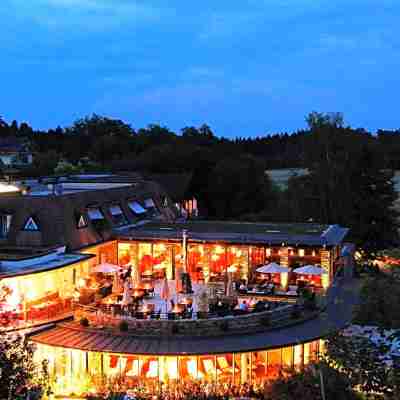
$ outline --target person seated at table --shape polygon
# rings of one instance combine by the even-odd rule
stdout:
[[[239,310],[247,312],[249,308],[247,303],[245,299],[241,304],[240,302],[239,309]]]
[[[242,282],[239,287],[239,291],[243,292],[247,291],[247,286]]]
[[[273,294],[274,294],[276,285],[274,284],[276,283],[272,283],[270,287],[270,292],[268,293]]]

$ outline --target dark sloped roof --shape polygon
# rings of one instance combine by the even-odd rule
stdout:
[[[204,221],[191,221],[180,223],[151,223],[138,227],[125,229],[118,236],[122,238],[143,239],[159,239],[182,240],[182,232],[185,228],[188,233],[189,239],[196,241],[223,241],[233,243],[253,243],[297,245],[333,246],[341,243],[348,232],[348,229],[335,225],[303,224],[256,223],[238,222]]]
[[[225,353],[243,351],[253,351],[280,347],[314,340],[325,336],[333,331],[339,330],[345,327],[352,321],[352,309],[358,300],[358,281],[349,281],[330,288],[327,309],[316,318],[294,326],[253,334],[220,336],[216,337],[181,337],[177,336],[147,337],[137,337],[117,331],[112,333],[94,329],[81,327],[74,323],[62,324],[31,336],[32,341],[49,345],[92,351],[108,352],[128,354],[158,355],[207,354]]]
[[[187,197],[192,179],[192,173],[177,173],[175,174],[151,174],[146,176],[147,178],[156,182],[160,184],[166,191],[171,198],[176,202],[184,200]]]
[[[136,199],[143,202],[147,198],[151,197],[164,215],[165,220],[173,219],[172,211],[162,207],[162,200],[166,194],[159,185],[153,182],[144,181],[134,186],[127,186],[109,189],[95,190],[85,190],[59,195],[35,196],[8,196],[0,199],[0,213],[9,213],[13,215],[9,234],[4,244],[11,246],[49,246],[66,245],[70,251],[101,242],[110,238],[111,230],[102,235],[96,230],[87,216],[87,206],[92,205],[100,207],[107,221],[112,225],[109,210],[109,206],[116,203],[120,204],[129,223],[133,224],[137,222],[137,218],[127,205],[128,200]],[[40,232],[25,232],[23,228],[27,220],[32,215],[40,228]],[[86,228],[77,229],[77,217],[80,213],[84,215],[88,223]]]

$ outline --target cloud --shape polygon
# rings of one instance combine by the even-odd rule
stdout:
[[[140,23],[158,21],[167,10],[152,5],[148,2],[133,0],[129,1],[125,0],[5,0],[7,6],[7,1],[18,19],[30,20],[40,26],[52,29],[57,29],[77,27],[92,31],[103,31],[108,28],[121,26],[121,24],[127,24],[136,25]]]

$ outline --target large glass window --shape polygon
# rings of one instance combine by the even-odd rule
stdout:
[[[138,262],[139,270],[143,278],[151,278],[153,274],[153,267],[152,248],[152,244],[150,243],[139,243],[138,248]]]
[[[215,383],[217,379],[217,375],[216,358],[215,356],[199,356],[199,359],[198,370],[202,380],[207,382],[214,383]]]
[[[179,358],[179,374],[181,382],[188,382],[192,383],[199,379],[200,380],[202,376],[198,369],[198,360],[197,356],[184,356]]]
[[[293,366],[293,348],[291,345],[290,347],[286,347],[282,349],[282,366],[284,370],[288,370],[292,368]]]
[[[172,279],[173,275],[172,266],[172,246],[162,243],[157,243],[153,245],[153,272],[154,278],[162,278],[166,275],[168,279]]]
[[[265,351],[261,351],[257,352],[253,352],[252,355],[252,369],[253,373],[252,380],[253,383],[260,383],[266,378],[267,374],[267,352]]]
[[[224,383],[228,384],[233,383],[234,373],[235,373],[234,368],[234,358],[232,354],[221,354],[216,356],[216,361],[218,378],[218,382],[220,383]]]
[[[281,356],[281,349],[277,349],[273,350],[268,350],[267,356],[268,360],[268,367],[267,372],[269,377],[271,378],[275,378],[279,376],[281,368],[282,361]]]
[[[295,345],[293,350],[294,354],[294,367],[298,370],[302,368],[304,363],[303,362],[303,345],[301,344],[297,345]]]
[[[209,278],[209,274],[208,261],[207,263],[209,245],[205,245],[189,244],[187,252],[187,263],[188,271],[191,275],[193,281],[203,281],[208,282]],[[180,258],[177,260],[178,257],[175,259],[179,262],[183,262],[183,250],[181,245],[180,248]]]

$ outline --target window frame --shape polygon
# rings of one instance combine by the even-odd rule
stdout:
[[[40,225],[36,220],[35,216],[31,215],[26,219],[22,230],[26,232],[40,232],[41,230]],[[28,224],[31,220],[32,222],[35,227],[35,229],[29,229],[27,228]]]
[[[113,203],[109,205],[108,210],[110,214],[111,218],[111,221],[113,225],[119,227],[124,226],[129,224],[129,221],[123,210],[120,203]],[[117,214],[113,214],[112,210],[113,207],[118,207],[119,211]],[[123,219],[120,221],[117,220],[118,217]]]

